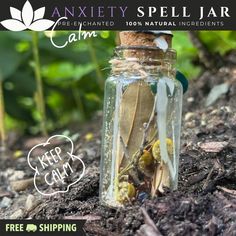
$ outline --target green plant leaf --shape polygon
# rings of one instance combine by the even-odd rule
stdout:
[[[0,76],[1,74],[0,79],[3,80],[5,79],[14,73],[18,67],[22,59],[22,54],[18,53],[15,48],[16,41],[10,37],[9,36],[8,32],[0,33]]]
[[[6,82],[11,83],[12,83],[12,90],[14,90],[15,97],[16,96],[21,96],[28,97],[33,96],[36,90],[36,85],[34,77],[32,73],[28,71],[22,71],[20,70],[15,72],[18,72],[8,78],[7,78]]]
[[[54,63],[47,66],[44,66],[42,70],[42,75],[47,78],[49,83],[51,84],[55,84],[72,81],[77,81],[79,80],[84,76],[88,74],[94,70],[94,66],[91,64],[79,65],[75,65],[69,62],[60,62],[58,63]]]

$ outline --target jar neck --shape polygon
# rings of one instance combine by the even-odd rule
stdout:
[[[138,46],[134,46],[124,47],[120,46],[115,49],[115,54],[113,58],[110,62],[112,66],[112,74],[118,74],[125,73],[128,75],[134,75],[138,76],[138,75],[143,77],[151,75],[164,74],[170,76],[175,74],[176,51],[172,49],[169,49],[165,51],[155,47],[142,46],[142,47]]]

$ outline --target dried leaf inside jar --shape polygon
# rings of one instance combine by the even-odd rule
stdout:
[[[143,134],[144,124],[147,123],[152,112],[154,103],[154,96],[148,83],[144,81],[139,81],[128,85],[122,97],[120,107],[120,135],[124,141],[125,145],[126,145],[129,158],[131,158],[136,151],[139,150],[142,140]],[[118,167],[122,167],[126,166],[129,160],[124,159],[124,150],[120,144]],[[151,125],[150,129],[153,132],[154,121]],[[147,136],[151,136],[150,134]]]
[[[119,177],[120,170],[121,172],[129,166],[132,170],[130,176],[133,180],[134,175],[137,176],[138,169],[138,162],[136,166],[133,162],[136,157],[135,156],[139,151],[144,152],[141,149],[143,137],[145,124],[147,124],[149,120],[153,110],[154,102],[154,96],[149,85],[145,80],[141,80],[130,84],[127,86],[123,95],[122,96],[120,106],[119,124],[120,126],[120,136],[123,143],[120,142],[119,145],[117,157],[118,157],[117,164],[117,172]],[[152,138],[155,131],[155,125],[154,121],[149,124],[149,128],[145,138],[148,140]],[[139,159],[137,158],[137,163]]]
[[[162,193],[164,192],[163,186],[164,187],[170,187],[170,175],[168,167],[168,165],[167,165],[163,163],[159,164],[157,168],[156,168],[153,176],[152,183],[151,195],[153,198],[156,194],[157,190]]]

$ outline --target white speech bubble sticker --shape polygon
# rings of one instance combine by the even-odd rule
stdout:
[[[41,143],[34,146],[29,152],[27,158],[28,163],[31,169],[35,172],[34,177],[34,185],[37,191],[41,194],[45,196],[51,196],[60,193],[65,193],[69,191],[70,187],[78,182],[84,176],[85,172],[85,165],[81,158],[79,156],[73,155],[74,147],[74,145],[71,139],[68,137],[64,135],[53,135],[55,136],[51,136],[45,143]],[[37,165],[35,166],[31,163],[31,159],[36,158],[32,156],[31,156],[33,152],[34,151],[38,148],[44,148],[44,149],[49,145],[52,143],[50,142],[54,139],[64,139],[67,141],[66,142],[70,143],[71,147],[69,152],[65,152],[68,156],[68,164],[70,167],[69,160],[72,160],[73,163],[76,159],[77,160],[82,164],[82,172],[76,180],[69,184],[66,188],[66,190],[59,190],[49,193],[45,192],[41,190],[40,189],[37,184],[37,177],[39,177],[41,175],[39,171],[39,169]],[[44,173],[44,177],[45,183],[49,186],[50,186],[46,180],[46,176]],[[48,189],[47,187],[46,191]]]

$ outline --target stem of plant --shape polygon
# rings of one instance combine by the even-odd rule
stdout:
[[[43,88],[41,72],[40,60],[38,46],[38,32],[32,32],[32,37],[34,61],[35,62],[34,69],[37,87],[37,96],[36,100],[37,106],[39,110],[40,116],[41,122],[40,120],[41,131],[44,136],[46,136],[48,135],[46,125],[46,118],[45,103],[44,99]]]
[[[101,89],[103,90],[104,88],[104,83],[103,76],[101,72],[101,70],[99,66],[99,61],[96,55],[96,53],[91,39],[88,39],[88,43],[89,51],[91,58],[91,59],[95,66],[97,78],[98,79],[98,83]]]
[[[72,92],[76,105],[79,110],[81,114],[82,120],[85,121],[86,116],[83,104],[81,100],[81,97],[77,90],[76,83],[73,83],[72,86]]]
[[[5,146],[6,136],[5,123],[4,119],[5,115],[5,108],[4,104],[3,89],[3,83],[0,77],[0,133],[1,141],[1,145],[4,151]]]

